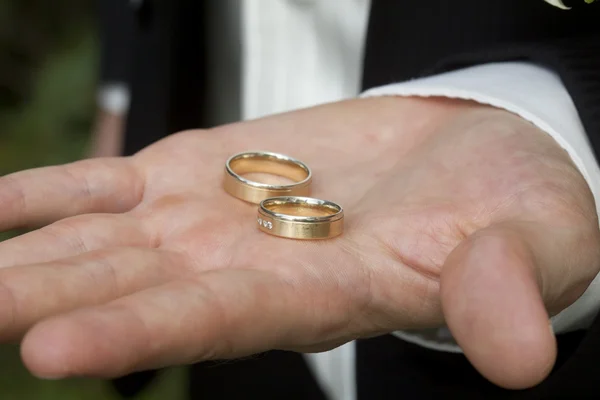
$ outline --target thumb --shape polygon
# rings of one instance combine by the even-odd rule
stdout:
[[[539,383],[550,373],[556,358],[556,344],[540,289],[541,283],[533,251],[519,230],[504,226],[487,228],[478,232],[461,243],[449,256],[442,270],[441,283],[441,293],[442,307],[447,324],[457,342],[463,350],[465,355],[477,370],[490,381],[500,386],[511,389],[527,388]]]

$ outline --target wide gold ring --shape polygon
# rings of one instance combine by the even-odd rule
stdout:
[[[269,234],[281,237],[296,239],[328,239],[338,236],[343,233],[344,219],[344,213],[342,207],[335,203],[329,201],[305,197],[284,196],[263,200],[259,205],[257,220],[260,230]]]
[[[310,196],[310,187],[312,180],[312,173],[308,166],[302,162],[286,155],[276,153],[259,151],[241,153],[234,155],[227,160],[223,184],[226,192],[239,199],[256,204],[268,198],[283,196]],[[250,173],[266,173],[281,176],[293,180],[292,184],[275,185],[257,182],[247,179],[241,176]]]

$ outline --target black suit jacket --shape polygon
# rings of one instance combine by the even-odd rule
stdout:
[[[600,155],[600,4],[585,5],[582,0],[572,0],[573,11],[561,11],[540,0],[373,0],[370,18],[364,65],[363,88],[367,88],[478,64],[501,61],[524,60],[546,66],[558,72],[574,101],[596,155]],[[129,154],[170,133],[180,130],[207,126],[207,116],[202,114],[207,76],[204,62],[206,58],[206,1],[194,0],[160,1],[146,0],[142,8],[136,11],[130,63],[126,68],[106,68],[107,78],[126,79],[131,83],[133,98],[127,129],[126,150]],[[596,319],[591,329],[558,336],[559,358],[552,375],[536,388],[518,392],[499,389],[482,378],[461,355],[431,351],[389,336],[359,341],[357,352],[357,378],[359,399],[484,398],[512,399],[581,398],[600,398],[600,319]],[[296,398],[317,399],[321,396],[300,358],[292,354],[275,352],[263,357],[207,370],[205,364],[197,366],[191,381],[191,393],[208,398]],[[124,63],[124,58],[115,57],[106,64]],[[295,386],[293,382],[305,382]]]

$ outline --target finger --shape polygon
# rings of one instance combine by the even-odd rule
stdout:
[[[143,230],[138,220],[128,215],[122,214],[89,214],[64,219],[39,229],[5,241],[0,243],[0,268],[22,265],[37,264],[62,259],[91,251],[109,247],[148,247],[150,243],[150,238]]]
[[[181,269],[183,262],[179,255],[156,250],[137,248],[114,248],[84,254],[55,262],[1,269],[0,278],[0,340],[5,341],[18,337],[33,324],[44,318],[81,307],[102,304],[137,291],[166,282]]]
[[[441,287],[442,308],[449,328],[468,359],[480,373],[493,382],[503,387],[517,389],[530,387],[538,383],[550,373],[556,359],[556,344],[542,295],[542,278],[535,254],[528,241],[520,231],[505,227],[480,231],[460,245],[450,254],[442,270]]]
[[[34,327],[26,336],[22,345],[23,358],[30,371],[41,377],[91,376],[108,377],[121,375],[132,371],[182,363],[190,363],[202,360],[239,357],[294,343],[299,339],[308,343],[324,332],[317,332],[324,324],[323,318],[335,321],[335,301],[330,302],[330,313],[316,313],[310,305],[311,298],[303,295],[270,272],[228,269],[205,272],[195,281],[179,281],[144,291],[100,307],[78,311],[45,321]],[[347,311],[347,304],[339,304],[339,311]]]
[[[18,172],[0,178],[0,231],[27,226],[38,226],[70,216],[86,213],[117,213],[129,210],[139,203],[142,197],[144,184],[143,180],[127,159],[97,159],[76,162],[68,165],[47,167]]]

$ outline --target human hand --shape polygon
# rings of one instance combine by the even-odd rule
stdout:
[[[324,351],[350,340],[394,331],[447,325],[473,365],[491,381],[515,389],[536,384],[550,372],[557,351],[547,318],[575,301],[599,270],[599,233],[592,193],[569,158],[549,136],[510,113],[464,102],[435,99],[379,98],[354,100],[203,131],[182,132],[155,144],[130,158],[88,160],[69,165],[21,172],[0,179],[0,229],[57,222],[0,244],[0,333],[2,341],[23,337],[22,354],[27,367],[36,375],[55,378],[77,375],[108,377],[165,365],[237,357],[272,349]],[[314,172],[313,196],[335,201],[345,207],[346,227],[344,235],[328,241],[295,241],[266,235],[256,228],[256,207],[228,196],[220,187],[225,161],[231,154],[253,148],[284,153],[306,162]]]

